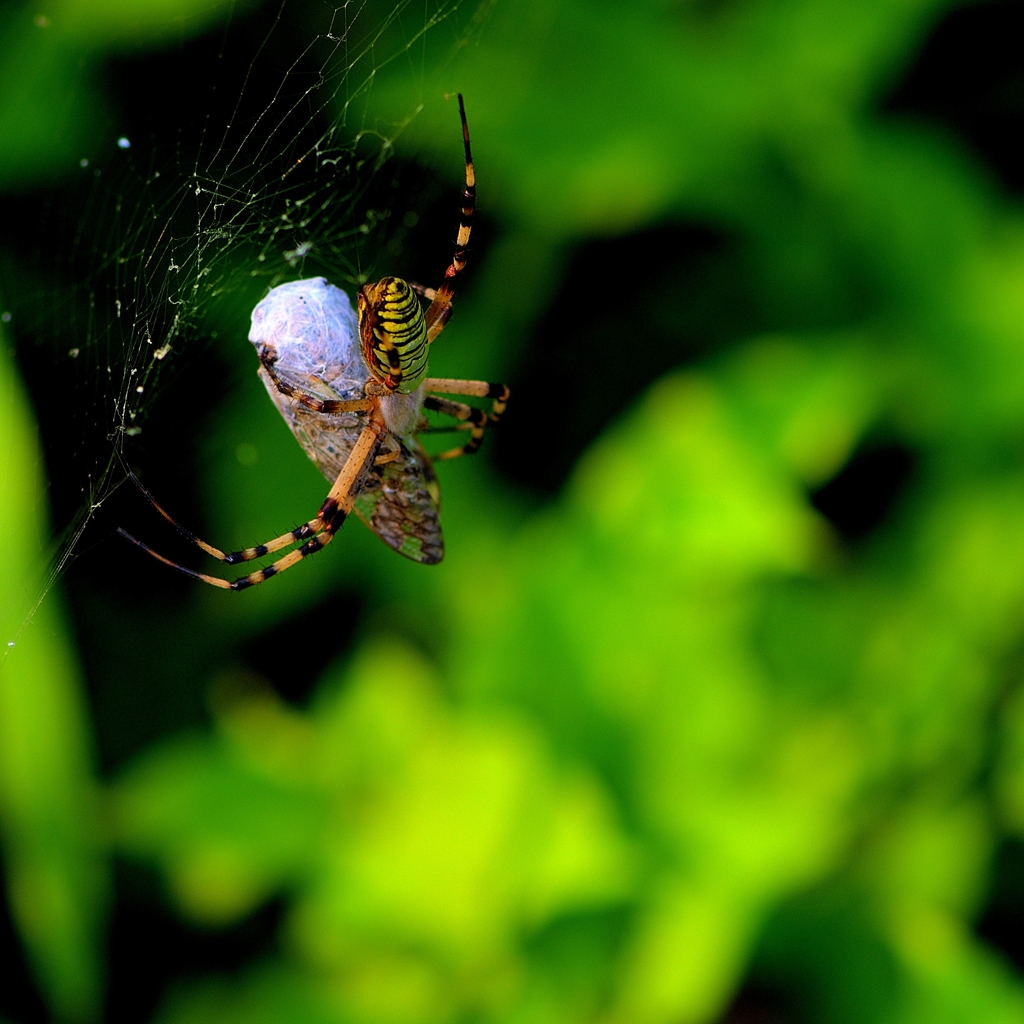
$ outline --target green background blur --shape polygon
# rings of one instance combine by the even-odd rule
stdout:
[[[434,374],[509,380],[510,415],[479,459],[441,466],[448,557],[437,569],[404,562],[355,522],[327,552],[256,591],[224,595],[152,565],[112,535],[117,524],[198,566],[128,487],[108,493],[41,606],[53,528],[67,544],[92,499],[83,482],[108,450],[82,433],[109,433],[102,372],[126,356],[91,341],[69,370],[75,328],[36,332],[17,302],[28,289],[78,289],[46,279],[71,235],[42,230],[55,209],[81,219],[80,160],[111,161],[124,131],[137,164],[199,123],[197,81],[210,63],[231,96],[262,38],[284,68],[334,12],[314,0],[265,7],[170,0],[67,0],[7,8],[0,17],[0,310],[0,491],[0,801],[6,893],[0,1009],[10,1020],[313,1023],[1024,1022],[1024,453],[1024,159],[1016,162],[1024,111],[1024,13],[1016,2],[963,7],[923,0],[502,0],[441,11],[375,3],[343,13],[375,45],[351,65],[363,113],[345,126],[405,125],[370,185],[405,217],[346,250],[352,273],[403,272],[433,284],[449,256],[461,166],[453,91],[466,94],[482,196],[472,266],[431,364]],[[246,316],[266,286],[238,251],[235,278],[151,401],[125,456],[184,521],[227,550],[268,538],[313,513],[326,491],[256,381]],[[78,233],[75,252],[107,267],[110,251]]]

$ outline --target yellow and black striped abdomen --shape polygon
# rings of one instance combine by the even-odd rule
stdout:
[[[407,394],[415,390],[426,375],[428,351],[427,326],[419,298],[406,281],[395,277],[387,277],[372,285],[365,286],[359,293],[358,302],[360,333],[367,364],[389,390]]]

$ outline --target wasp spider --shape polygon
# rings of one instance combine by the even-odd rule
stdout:
[[[423,409],[455,418],[456,429],[468,432],[466,443],[433,457],[441,461],[477,452],[487,427],[499,421],[510,393],[503,383],[428,377],[428,350],[451,317],[455,281],[465,266],[475,207],[475,175],[462,95],[458,96],[465,155],[465,184],[455,254],[438,289],[423,288],[392,276],[360,288],[355,311],[347,295],[321,277],[291,282],[272,289],[253,311],[250,338],[260,358],[259,373],[273,401],[304,450],[333,485],[315,517],[296,529],[255,547],[227,553],[209,544],[178,523],[132,475],[132,479],[155,509],[195,546],[229,566],[244,563],[292,547],[291,551],[264,568],[232,580],[191,570],[163,556],[121,529],[120,534],[157,560],[216,587],[238,591],[266,581],[330,543],[352,510],[394,550],[426,565],[439,562],[445,553],[439,518],[439,490],[430,459],[416,436],[429,429]],[[443,395],[490,399],[489,412]]]

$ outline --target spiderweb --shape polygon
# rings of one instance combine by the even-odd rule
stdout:
[[[217,309],[227,305],[234,317],[281,281],[322,274],[343,288],[364,281],[365,252],[379,248],[391,215],[387,189],[376,188],[378,173],[393,153],[396,139],[421,107],[422,96],[410,96],[404,115],[385,124],[372,113],[374,84],[390,63],[402,59],[426,74],[427,36],[442,33],[444,48],[455,53],[476,23],[461,12],[462,0],[320,3],[315,0],[282,0],[261,9],[258,32],[243,32],[237,22],[221,28],[202,112],[182,111],[182,123],[151,126],[149,137],[118,137],[103,159],[81,161],[82,179],[67,210],[44,206],[39,236],[58,240],[39,244],[32,276],[16,265],[4,268],[21,300],[5,302],[4,317],[17,327],[19,350],[28,336],[44,372],[69,381],[63,400],[73,407],[62,442],[77,454],[70,478],[58,486],[78,495],[57,519],[58,531],[22,628],[72,560],[99,508],[126,479],[126,448],[143,430],[171,382],[197,365],[196,354],[216,336]],[[223,74],[247,44],[247,69],[239,82]]]

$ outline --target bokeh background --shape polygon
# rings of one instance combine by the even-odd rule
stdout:
[[[449,5],[190,0],[39,0],[0,12],[0,780],[4,896],[0,928],[0,1012],[7,1021],[337,1024],[805,1024],[1024,1021],[1024,4],[885,0],[507,0]],[[448,557],[435,569],[404,562],[355,522],[328,551],[255,591],[225,595],[154,565],[114,535],[119,524],[190,565],[203,565],[122,481],[129,464],[180,518],[226,550],[263,540],[309,517],[326,491],[256,380],[247,313],[271,283],[323,272],[343,287],[390,272],[434,283],[450,257],[462,170],[454,91],[466,94],[481,190],[471,265],[431,364],[435,374],[508,380],[514,394],[506,420],[478,458],[441,466]],[[183,199],[204,189],[200,166],[225,187],[237,167],[261,173],[212,235]],[[154,363],[140,316],[171,324],[172,357]],[[298,203],[278,185],[285,171],[318,201]]]

